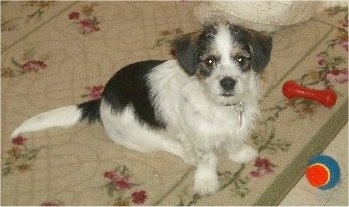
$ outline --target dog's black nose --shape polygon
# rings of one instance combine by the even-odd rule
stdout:
[[[220,82],[220,84],[225,91],[232,91],[234,89],[236,82],[233,78],[227,77],[223,78]]]

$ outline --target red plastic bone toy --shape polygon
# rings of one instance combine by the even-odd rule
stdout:
[[[318,102],[327,107],[332,107],[336,102],[337,97],[335,91],[330,88],[329,88],[322,90],[317,90],[308,88],[304,86],[302,86],[298,84],[294,81],[290,80],[290,81],[285,82],[282,88],[283,94],[288,98],[304,98],[313,100]]]

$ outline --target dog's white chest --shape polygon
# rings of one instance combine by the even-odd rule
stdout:
[[[221,106],[217,106],[209,103],[206,99],[199,96],[192,96],[188,98],[181,105],[181,111],[182,123],[184,124],[183,128],[188,136],[190,136],[190,139],[194,137],[198,141],[202,141],[207,145],[216,147],[221,145],[228,139],[236,137],[242,137],[241,134],[245,129],[245,127],[242,127],[242,123],[244,115],[241,109],[236,110],[235,107],[230,108],[226,108]]]

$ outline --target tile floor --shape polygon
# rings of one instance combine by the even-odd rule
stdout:
[[[293,206],[297,205],[304,206],[348,206],[348,122],[325,150],[322,154],[328,155],[334,158],[339,164],[341,171],[341,180],[340,184],[336,187],[325,191],[312,187],[308,182],[304,176],[280,204],[282,206]]]

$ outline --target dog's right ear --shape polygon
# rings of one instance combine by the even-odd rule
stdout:
[[[256,31],[250,30],[248,32],[250,36],[249,41],[249,45],[252,49],[252,68],[257,72],[261,72],[268,63],[270,59],[272,47],[272,39],[271,37]]]
[[[174,55],[177,60],[179,64],[184,70],[187,74],[191,76],[195,75],[198,60],[197,55],[197,50],[195,45],[195,41],[193,35],[189,34],[188,34],[175,39],[172,43],[172,49],[174,53],[173,55]]]

